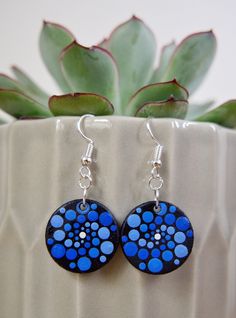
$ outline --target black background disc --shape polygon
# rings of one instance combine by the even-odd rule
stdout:
[[[127,217],[122,226],[121,233],[121,243],[123,251],[130,263],[138,269],[149,274],[164,274],[172,271],[180,267],[186,260],[190,254],[192,249],[194,238],[193,228],[187,216],[177,207],[170,203],[162,201],[159,202],[160,210],[155,212],[155,201],[148,201],[134,208]]]
[[[91,272],[97,270],[109,262],[115,253],[119,243],[119,231],[117,223],[110,211],[103,205],[99,202],[87,199],[85,208],[82,204],[82,199],[66,202],[54,212],[47,225],[45,237],[47,246],[49,253],[56,263],[65,269],[77,273],[82,273]]]

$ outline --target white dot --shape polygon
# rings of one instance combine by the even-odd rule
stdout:
[[[154,236],[154,237],[156,240],[160,240],[161,239],[161,235],[158,233],[157,232]]]
[[[86,237],[86,233],[84,232],[80,232],[79,235],[80,238],[83,239]]]

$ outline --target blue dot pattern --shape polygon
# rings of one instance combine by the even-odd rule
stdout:
[[[77,273],[83,273],[95,271],[106,264],[114,255],[119,243],[119,230],[116,221],[109,210],[99,202],[90,200],[86,200],[86,206],[83,207],[81,199],[71,201],[66,203],[55,211],[48,222],[45,236],[47,248],[49,253],[56,263],[65,269]]]
[[[155,201],[150,201],[142,204],[132,210],[124,222],[121,229],[121,243],[123,251],[125,255],[131,264],[141,271],[151,274],[164,274],[172,271],[180,267],[186,260],[190,254],[193,246],[194,238],[194,234],[192,226],[187,216],[176,206],[168,202],[160,201],[160,207],[159,211],[155,211]]]

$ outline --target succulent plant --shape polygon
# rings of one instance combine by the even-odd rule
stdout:
[[[109,115],[113,114],[142,117],[164,117],[185,118],[198,121],[209,121],[229,127],[236,127],[236,101],[232,100],[212,110],[212,101],[199,105],[188,103],[189,96],[200,86],[213,61],[216,49],[216,39],[213,31],[201,32],[190,35],[177,45],[173,41],[161,49],[159,65],[155,68],[156,50],[156,43],[154,35],[142,20],[134,16],[131,19],[120,25],[109,36],[96,46],[85,47],[78,43],[70,32],[62,26],[54,23],[44,22],[39,41],[39,45],[42,58],[48,70],[55,80],[64,95],[55,95],[50,97],[27,75],[19,67],[12,66],[14,79],[0,73],[0,108],[15,118],[28,117],[38,118],[56,116],[78,116],[87,113],[98,115]]]

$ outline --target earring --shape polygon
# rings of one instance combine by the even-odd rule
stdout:
[[[143,272],[151,274],[163,274],[171,272],[181,266],[189,256],[192,249],[194,238],[193,229],[189,219],[178,207],[171,203],[163,201],[159,201],[159,191],[163,184],[163,179],[160,175],[159,170],[162,164],[161,158],[163,147],[155,137],[151,129],[149,119],[146,124],[148,132],[155,143],[154,159],[151,162],[152,166],[151,175],[149,179],[149,188],[154,191],[155,197],[154,201],[146,202],[132,209],[123,223],[121,230],[121,243],[124,254],[130,263],[135,267]]]
[[[92,161],[92,155],[94,148],[94,142],[83,133],[82,128],[82,124],[87,117],[95,117],[92,115],[85,115],[80,118],[77,124],[78,131],[88,144],[85,154],[81,159],[80,178],[79,183],[80,187],[83,191],[83,195],[82,199],[73,200],[65,203],[56,210],[49,219],[46,229],[46,245],[49,253],[56,263],[65,269],[75,273],[81,273],[92,272],[99,269],[107,263],[108,263],[115,253],[119,243],[119,231],[117,223],[110,211],[103,205],[96,201],[87,199],[87,193],[92,184],[92,177],[90,168]]]

